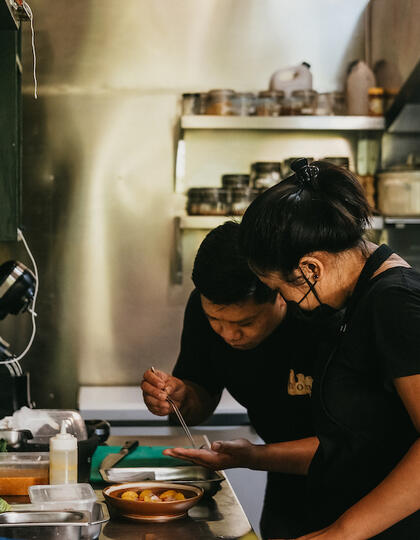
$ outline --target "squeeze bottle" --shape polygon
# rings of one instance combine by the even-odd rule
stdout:
[[[61,428],[60,433],[50,439],[50,484],[62,484],[77,483],[77,457],[78,453],[77,444],[77,438],[71,434],[67,433],[64,420],[61,424]]]
[[[312,74],[310,70],[310,64],[303,62],[302,64],[295,66],[288,67],[275,71],[271,77],[269,86],[270,90],[281,90],[285,92],[285,97],[289,97],[294,90],[301,90],[312,89]]]

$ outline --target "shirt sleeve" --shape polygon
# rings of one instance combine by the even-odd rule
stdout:
[[[220,394],[224,388],[223,373],[222,366],[220,366],[219,357],[217,353],[217,345],[219,338],[212,329],[202,309],[199,293],[195,290],[191,294],[187,304],[184,316],[184,321],[181,339],[180,352],[175,366],[173,370],[173,375],[181,379],[190,381],[203,387],[210,395],[214,396]]]
[[[374,332],[376,349],[384,366],[386,376],[391,379],[413,375],[420,374],[420,287],[412,287],[400,285],[384,288],[376,298],[373,307]]]

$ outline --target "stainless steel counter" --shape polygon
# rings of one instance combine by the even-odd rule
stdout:
[[[227,478],[222,484],[222,488],[213,498],[203,499],[190,510],[187,518],[165,523],[143,523],[114,518],[106,524],[101,533],[100,540],[145,540],[188,540],[227,539],[258,540]],[[155,445],[182,446],[186,444],[184,436],[152,436],[139,439],[140,444],[147,445]],[[112,445],[120,445],[132,437],[110,437],[108,443]],[[98,488],[97,493],[99,500],[103,500],[102,492]]]

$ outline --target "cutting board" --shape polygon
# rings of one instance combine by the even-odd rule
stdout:
[[[163,455],[161,452],[169,446],[139,446],[132,452],[113,467],[121,467],[125,468],[130,467],[170,467],[194,465],[190,462],[168,456]],[[94,483],[103,482],[102,476],[100,475],[99,468],[102,461],[109,453],[118,453],[122,446],[98,446],[95,451],[92,457],[90,479]]]

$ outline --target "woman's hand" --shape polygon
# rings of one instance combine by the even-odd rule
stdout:
[[[159,370],[152,371],[151,368],[144,373],[140,386],[143,392],[144,401],[149,410],[154,414],[160,416],[169,415],[172,411],[171,406],[167,400],[168,395],[174,401],[178,408],[181,408],[183,402],[186,394],[186,386],[183,381],[164,372]]]
[[[199,465],[215,470],[239,467],[250,467],[254,459],[258,446],[254,445],[244,438],[232,441],[219,441],[213,442],[210,449],[198,449],[176,448],[164,449],[163,454],[178,458],[187,460]]]

